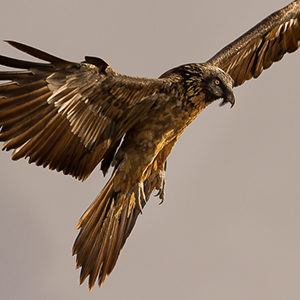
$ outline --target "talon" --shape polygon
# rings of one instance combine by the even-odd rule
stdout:
[[[145,205],[147,203],[146,196],[144,190],[144,184],[143,183],[139,183],[139,188],[141,192],[142,198],[144,202]]]
[[[145,205],[147,201],[146,202],[146,197],[144,191],[144,187],[143,183],[138,183],[137,187],[137,191],[134,192],[137,204],[139,208],[141,215],[142,213],[143,206],[142,203],[142,199]]]
[[[161,198],[161,202],[160,200],[159,205],[162,205],[164,201],[164,198]]]
[[[142,210],[141,195],[140,189],[138,186],[138,192],[137,201],[139,208],[141,214],[142,214]]]
[[[159,190],[158,188],[157,193],[154,194],[155,197],[160,196],[161,192],[160,188]]]

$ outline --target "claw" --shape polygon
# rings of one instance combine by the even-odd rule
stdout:
[[[165,171],[160,171],[159,174],[159,179],[157,187],[158,193],[157,191],[157,195],[156,193],[155,196],[159,196],[159,197],[161,200],[159,204],[160,205],[164,202],[165,194],[165,192],[164,194],[166,180],[165,175]]]
[[[159,205],[163,204],[164,200],[164,198],[161,198],[161,202],[160,200]]]
[[[141,195],[140,189],[138,186],[138,188],[137,203],[139,207],[140,212],[142,215],[142,210]]]
[[[157,193],[154,194],[155,197],[159,196],[161,192],[160,188],[159,190],[158,188]]]
[[[145,205],[146,203],[146,197],[144,191],[144,185],[142,182],[138,183],[137,187],[137,191],[135,191],[136,201],[139,208],[141,214],[142,214],[143,204],[142,206],[142,201],[143,201]]]
[[[144,189],[144,184],[143,183],[139,184],[141,185],[141,190],[142,198],[144,202],[144,206],[147,202],[147,201]]]

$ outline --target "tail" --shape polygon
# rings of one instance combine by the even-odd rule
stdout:
[[[115,265],[120,252],[127,238],[131,232],[135,224],[137,218],[148,199],[151,194],[147,192],[145,197],[144,188],[142,185],[136,184],[135,188],[130,188],[127,193],[123,193],[114,189],[114,178],[117,172],[114,172],[112,176],[104,188],[99,195],[82,216],[79,221],[77,227],[80,231],[73,247],[73,255],[76,255],[77,268],[81,267],[80,284],[89,276],[89,288],[92,289],[97,278],[100,287],[107,275],[111,273]]]

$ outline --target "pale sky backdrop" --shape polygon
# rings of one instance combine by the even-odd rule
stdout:
[[[101,299],[147,300],[160,299],[249,300],[258,299],[269,300],[300,299],[300,98],[300,51],[286,56],[258,79],[247,83],[235,90],[236,104],[233,109],[212,105],[197,118],[181,138],[168,160],[166,200],[160,207],[158,198],[152,198],[139,219],[119,258],[117,265],[102,287],[89,292],[86,283],[79,287],[79,271],[75,269],[75,258],[71,256],[72,245],[77,233],[75,226],[80,216],[101,190],[106,181],[97,167],[85,184],[59,173],[28,164],[24,159],[17,162],[10,161],[10,153],[0,152],[0,186],[1,190],[0,213],[0,300]],[[1,2],[0,19],[0,38],[20,41],[70,60],[82,61],[85,54],[102,57],[118,72],[137,76],[156,77],[167,70],[184,63],[205,61],[227,44],[274,11],[288,4],[289,0],[165,1],[120,0],[116,1],[88,0],[14,1]],[[0,53],[21,58],[27,57],[1,41]]]

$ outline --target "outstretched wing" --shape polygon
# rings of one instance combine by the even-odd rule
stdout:
[[[24,157],[29,157],[29,161],[45,167],[73,175],[79,179],[84,180],[101,160],[103,173],[107,171],[123,135],[137,122],[143,119],[151,107],[158,99],[157,95],[164,92],[167,80],[138,78],[121,75],[113,71],[108,64],[101,59],[93,57],[85,57],[86,61],[82,63],[69,62],[20,43],[8,41],[12,46],[49,63],[41,63],[31,62],[0,56],[0,64],[24,70],[18,71],[0,71],[0,80],[7,81],[0,85],[0,140],[5,142],[3,149],[15,149],[12,156],[14,160]]]
[[[273,62],[279,61],[286,52],[290,53],[298,49],[300,42],[300,0],[296,0],[284,8],[274,13],[262,21],[242,36],[224,48],[208,61],[207,63],[214,65],[222,69],[229,74],[234,80],[234,86],[238,86],[242,84],[253,77],[256,78],[261,74],[263,70],[269,68]]]

